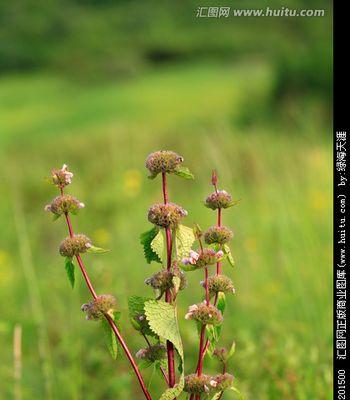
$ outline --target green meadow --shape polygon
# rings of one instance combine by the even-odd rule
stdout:
[[[99,325],[85,320],[79,307],[90,298],[80,274],[73,292],[66,278],[63,259],[58,253],[58,244],[68,234],[63,219],[53,222],[43,207],[58,193],[46,181],[51,169],[67,163],[75,175],[68,192],[75,195],[87,206],[72,220],[76,231],[86,233],[97,245],[112,249],[108,254],[83,256],[99,293],[112,293],[117,297],[122,316],[122,330],[134,354],[144,343],[135,333],[128,320],[127,297],[132,294],[153,294],[142,282],[159,268],[157,264],[146,265],[138,235],[150,227],[147,218],[148,206],[161,199],[160,179],[148,181],[144,161],[149,152],[169,148],[182,155],[195,176],[194,182],[169,177],[170,198],[188,210],[187,225],[197,223],[204,229],[215,223],[215,213],[203,206],[203,200],[212,190],[210,179],[212,168],[218,171],[220,188],[226,188],[240,203],[224,212],[223,222],[234,229],[233,249],[236,265],[234,269],[225,263],[224,270],[234,281],[237,294],[229,296],[221,344],[228,345],[235,339],[236,353],[230,364],[237,386],[247,399],[270,400],[326,400],[331,398],[332,374],[332,274],[331,270],[332,186],[330,120],[327,109],[317,96],[296,96],[274,103],[274,70],[269,62],[253,59],[237,62],[201,62],[162,66],[141,72],[136,77],[87,85],[51,72],[13,74],[0,78],[0,138],[1,178],[0,216],[2,223],[0,236],[0,399],[69,399],[74,400],[143,399],[123,353],[114,362],[107,353]],[[201,299],[201,271],[187,273],[190,287],[179,296],[179,320],[186,353],[185,372],[193,371],[197,356],[198,339],[194,323],[183,320],[187,307]],[[22,378],[14,379],[13,340],[16,327],[22,331]],[[151,389],[156,399],[163,389],[161,380],[155,375]],[[215,372],[219,365],[208,358],[205,370]],[[152,371],[144,370],[147,382],[152,379]]]

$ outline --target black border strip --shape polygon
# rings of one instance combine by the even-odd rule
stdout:
[[[349,78],[346,73],[349,68],[346,54],[347,50],[346,40],[348,36],[346,3],[338,1],[337,4],[333,3],[334,19],[333,41],[334,47],[334,137],[333,146],[334,156],[333,160],[334,182],[334,239],[333,292],[333,322],[334,342],[333,346],[334,366],[334,399],[342,400],[347,398],[349,383],[349,359],[350,350],[348,343],[349,321],[347,321],[349,300],[347,290],[347,264],[346,239],[346,229],[350,222],[347,220],[348,208],[346,191],[349,183],[343,178],[347,178],[347,157],[346,150],[349,139],[349,119],[348,114],[350,114],[349,102],[345,97],[350,95],[349,88]]]

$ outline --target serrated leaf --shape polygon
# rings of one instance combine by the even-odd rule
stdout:
[[[187,179],[194,179],[194,176],[187,167],[181,166],[177,166],[175,170],[174,169],[174,174],[180,177]]]
[[[98,247],[92,245],[92,246],[87,249],[87,252],[93,254],[101,254],[106,253],[110,251],[109,249],[105,249]]]
[[[188,257],[190,251],[192,247],[192,246],[196,239],[194,234],[193,229],[183,225],[179,225],[177,229],[176,230],[175,237],[175,241],[176,255],[178,260],[182,260],[182,258],[187,257]]]
[[[174,306],[163,301],[150,300],[146,302],[144,307],[146,316],[151,329],[160,337],[169,341],[173,344],[179,355],[181,360],[181,373],[179,382],[172,388],[168,388],[161,396],[159,400],[171,400],[180,395],[183,390],[184,384],[184,356],[182,343],[177,320],[176,311]]]
[[[117,359],[118,350],[118,346],[116,337],[113,331],[106,318],[103,318],[101,322],[103,330],[104,330],[107,347],[113,359]]]
[[[146,301],[153,300],[150,298],[133,295],[128,298],[129,317],[134,328],[138,331],[140,331],[142,327],[143,329],[142,331],[145,335],[150,336],[156,336],[154,332],[147,326],[142,326],[136,319],[137,316],[141,315],[145,315],[145,311],[144,306]]]
[[[148,231],[145,232],[140,235],[140,242],[143,247],[144,251],[144,255],[146,259],[147,263],[151,263],[153,261],[160,263],[161,263],[161,259],[158,256],[156,252],[152,249],[151,244],[154,239],[157,235],[159,231],[158,227],[154,227]]]
[[[222,248],[223,251],[226,256],[229,263],[233,268],[235,266],[235,262],[232,255],[230,248],[227,244],[224,244]]]
[[[74,272],[75,266],[73,262],[72,263],[72,259],[67,257],[65,261],[65,268],[67,275],[69,281],[72,287],[73,288],[74,288],[75,280],[75,276]]]
[[[164,253],[165,247],[163,234],[161,230],[159,230],[157,234],[152,241],[150,245],[153,251],[158,257],[161,263],[164,262]]]

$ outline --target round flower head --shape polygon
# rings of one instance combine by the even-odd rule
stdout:
[[[205,205],[209,208],[213,209],[213,210],[221,208],[227,208],[231,206],[232,204],[232,196],[229,194],[224,190],[218,190],[207,197],[205,201]]]
[[[216,382],[211,376],[203,374],[200,377],[196,374],[191,374],[186,376],[185,375],[185,380],[184,391],[188,393],[201,395],[199,394],[209,394],[216,386]]]
[[[65,213],[70,213],[75,214],[80,210],[78,209],[84,208],[85,205],[74,197],[70,195],[60,195],[53,199],[53,200],[50,204],[45,207],[45,211],[49,211],[58,216],[59,216]]]
[[[91,246],[92,248],[92,243],[90,239],[86,236],[83,234],[76,234],[72,237],[68,236],[61,242],[59,249],[60,254],[65,257],[72,258],[73,256],[77,256],[78,254],[86,252]]]
[[[61,169],[53,169],[51,172],[52,180],[53,184],[59,187],[59,188],[63,188],[72,182],[71,181],[71,180],[73,176],[73,173],[68,170],[68,166],[64,163]]]
[[[159,203],[150,207],[148,214],[148,220],[152,223],[160,227],[167,228],[167,227],[176,228],[183,217],[187,216],[187,212],[179,206],[173,203],[165,204]]]
[[[106,314],[113,315],[113,313],[116,309],[116,299],[111,295],[101,295],[89,302],[82,305],[81,310],[87,314],[86,317],[87,320],[98,320],[102,318]]]
[[[211,324],[214,325],[219,325],[223,322],[223,317],[220,311],[213,305],[208,305],[204,302],[202,303],[196,304],[189,307],[188,312],[185,316],[185,319],[189,320],[193,320],[197,321],[203,325]]]
[[[216,251],[213,249],[209,248],[205,248],[198,253],[192,250],[190,251],[189,256],[190,257],[182,259],[182,263],[186,265],[190,265],[195,269],[202,268],[211,265],[215,264],[223,258],[223,254],[222,250]]]
[[[210,276],[208,279],[208,287],[210,296],[212,296],[220,292],[227,293],[235,293],[235,290],[232,282],[230,278],[224,275],[213,275],[215,276]],[[201,285],[205,288],[205,281],[201,281]]]
[[[165,291],[174,287],[173,279],[175,276],[179,276],[180,282],[179,290],[183,290],[187,285],[187,281],[185,275],[181,270],[178,274],[175,274],[171,271],[163,269],[144,281],[146,284],[152,286],[152,288],[160,291],[160,298]]]
[[[153,362],[159,360],[165,359],[166,357],[166,350],[165,346],[160,344],[156,344],[156,345],[149,346],[148,348],[144,348],[139,350],[136,354],[136,357],[140,359],[147,360]]]
[[[183,162],[183,158],[176,153],[172,151],[158,151],[153,153],[152,153],[147,157],[146,162],[146,167],[150,172],[152,178],[163,172],[168,173],[174,173],[179,165]]]
[[[220,391],[222,391],[231,387],[232,387],[234,379],[234,376],[228,373],[224,373],[226,374],[221,374],[217,375],[214,379],[216,382],[216,389]]]
[[[205,232],[204,237],[206,243],[209,244],[224,244],[230,241],[233,237],[233,232],[228,228],[224,226],[219,227],[217,226],[212,226]]]

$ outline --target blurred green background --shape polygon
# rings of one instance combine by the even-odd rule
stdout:
[[[143,343],[130,327],[126,307],[127,295],[152,293],[142,282],[159,268],[145,263],[138,235],[150,227],[146,216],[149,205],[161,199],[160,180],[149,181],[143,164],[148,152],[169,148],[181,154],[197,179],[188,182],[175,177],[169,178],[171,199],[188,210],[187,225],[197,222],[204,228],[215,223],[215,213],[203,207],[202,201],[210,191],[210,173],[216,167],[221,186],[242,200],[239,205],[224,212],[224,222],[235,230],[233,246],[237,267],[233,270],[226,264],[223,270],[233,278],[237,294],[229,298],[221,344],[236,341],[237,351],[229,367],[246,399],[270,400],[291,399],[330,399],[332,395],[331,224],[332,206],[331,135],[331,10],[329,2],[300,0],[272,1],[199,2],[187,0],[180,2],[89,0],[60,1],[18,0],[0,3],[0,134],[1,182],[0,215],[0,399],[70,399],[74,400],[143,399],[124,355],[115,362],[109,357],[98,325],[85,321],[79,307],[90,297],[79,275],[76,290],[71,291],[57,247],[67,232],[62,219],[55,222],[42,209],[57,193],[45,180],[52,168],[67,163],[76,176],[69,190],[87,205],[73,221],[76,230],[87,233],[97,245],[113,249],[110,254],[84,257],[98,291],[117,295],[123,315],[123,331],[134,353]],[[326,16],[315,18],[247,18],[195,19],[197,6],[230,6],[234,8],[325,8]],[[183,319],[187,307],[201,299],[200,272],[189,274],[190,287],[179,298],[179,313],[186,354],[186,372],[193,371],[197,355],[198,340],[194,324]],[[21,376],[14,377],[14,327],[22,331]],[[152,393],[162,392],[162,382],[155,377]],[[209,360],[205,371],[214,372],[218,366]]]

